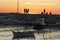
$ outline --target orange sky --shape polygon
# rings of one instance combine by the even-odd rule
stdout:
[[[19,0],[20,3],[19,8],[19,12],[23,13],[23,9],[25,8],[29,8],[30,9],[29,14],[36,14],[37,12],[37,14],[42,12],[44,8],[45,10],[46,8],[46,11],[50,12],[50,11],[54,14],[59,14],[60,12],[60,0]],[[0,0],[0,12],[17,12],[17,0]]]

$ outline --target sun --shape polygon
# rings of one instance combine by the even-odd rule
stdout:
[[[25,4],[33,4],[30,2],[25,2]]]

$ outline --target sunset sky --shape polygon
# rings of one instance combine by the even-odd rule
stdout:
[[[46,9],[47,12],[51,12],[50,11],[54,14],[60,14],[60,0],[19,0],[19,12],[22,13],[23,13],[24,9],[23,11],[24,8],[29,8],[30,9],[29,14],[38,14],[42,12],[44,8],[45,9]],[[17,12],[17,0],[0,0],[0,12]]]

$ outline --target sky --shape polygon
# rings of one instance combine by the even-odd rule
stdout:
[[[44,10],[42,9],[46,9],[46,12],[52,12],[54,14],[60,14],[60,0],[19,0],[19,10],[20,13],[24,13],[24,8],[29,8],[30,9],[29,14],[39,14]],[[18,0],[0,0],[0,12],[17,12],[17,2]]]

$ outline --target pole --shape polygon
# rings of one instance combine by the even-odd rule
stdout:
[[[17,0],[17,13],[19,13],[19,0]]]

